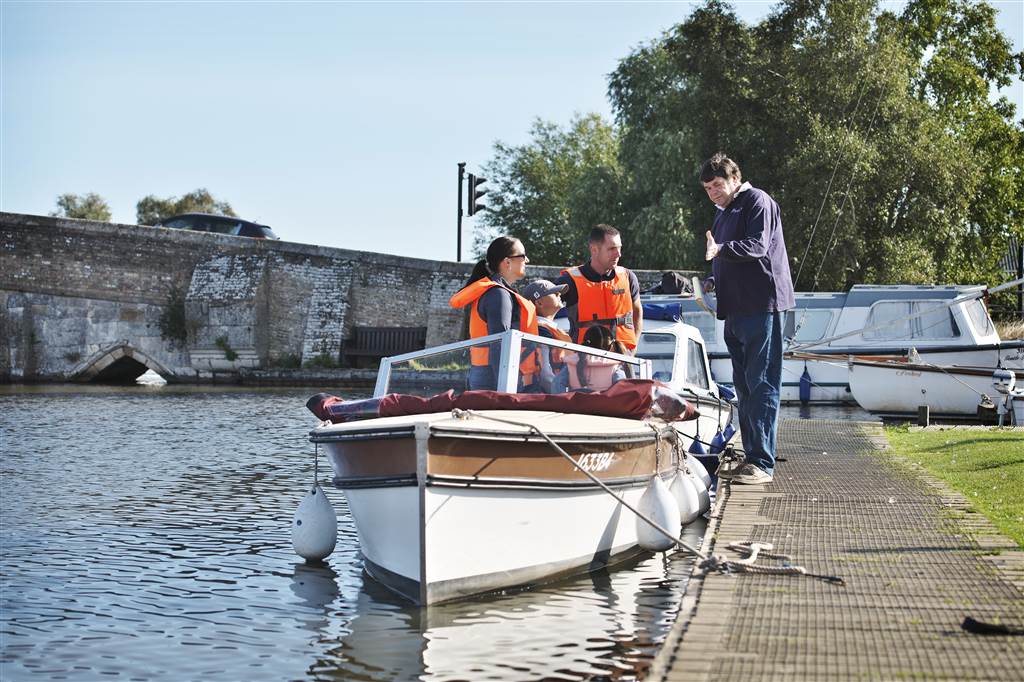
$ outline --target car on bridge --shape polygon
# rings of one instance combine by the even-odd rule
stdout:
[[[202,213],[187,213],[170,217],[157,222],[156,226],[247,237],[259,239],[280,239],[270,227],[235,217]]]

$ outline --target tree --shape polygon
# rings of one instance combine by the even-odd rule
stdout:
[[[481,258],[491,240],[498,234],[507,234],[523,241],[533,262],[557,265],[578,261],[585,250],[586,234],[594,224],[614,222],[619,216],[618,197],[623,179],[617,159],[618,141],[616,131],[597,114],[576,115],[566,129],[538,119],[533,122],[528,143],[520,146],[509,146],[499,141],[494,144],[495,157],[483,166],[483,175],[488,178],[492,188],[487,197],[488,210],[479,215],[481,224],[474,239],[474,250]]]
[[[50,214],[51,216],[91,220],[103,222],[109,222],[111,218],[111,211],[105,200],[96,193],[89,193],[83,196],[71,193],[66,193],[58,196],[56,202],[58,209]]]
[[[756,27],[744,26],[724,2],[709,1],[663,37],[627,56],[610,78],[610,95],[622,133],[621,164],[632,182],[626,203],[644,207],[653,236],[678,234],[681,219],[690,223],[689,234],[702,234],[714,211],[696,187],[695,164],[721,148],[738,161],[746,176],[779,201],[798,289],[845,288],[856,282],[973,282],[998,280],[994,267],[1009,234],[1020,229],[1024,201],[1020,125],[1013,122],[1013,107],[1007,101],[989,102],[988,91],[1020,73],[1022,58],[996,30],[991,6],[958,0],[911,0],[900,15],[878,11],[874,0],[788,0]],[[701,250],[694,248],[680,256],[681,265],[696,265]]]
[[[589,190],[582,174],[560,176],[559,196],[576,196],[578,205],[596,207],[623,230],[624,250],[630,266],[703,268],[703,235],[715,215],[696,178],[699,163],[716,151],[724,150],[741,165],[745,178],[769,192],[780,203],[796,286],[801,290],[846,289],[854,283],[928,282],[971,283],[1000,281],[998,262],[1011,235],[1024,239],[1024,121],[1015,121],[1014,105],[989,93],[1008,84],[1024,70],[1024,53],[1013,53],[1009,41],[997,31],[992,6],[971,0],[909,0],[900,13],[879,10],[877,0],[784,0],[757,26],[744,25],[724,1],[708,0],[678,25],[624,57],[609,78],[609,94],[616,120],[608,139],[618,139],[618,152],[603,167],[615,169],[615,192]],[[563,200],[544,196],[548,184],[510,184],[502,200],[508,206],[529,205],[534,210],[520,222],[566,226]],[[495,228],[510,226],[505,214],[495,213]]]
[[[198,212],[229,216],[237,216],[228,202],[216,200],[210,192],[203,187],[179,197],[171,197],[164,199],[151,195],[146,196],[137,203],[137,222],[141,225],[152,225],[166,218],[184,213]]]

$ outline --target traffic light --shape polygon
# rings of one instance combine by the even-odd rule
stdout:
[[[485,205],[477,203],[487,192],[487,190],[478,188],[486,182],[486,178],[479,177],[473,174],[468,174],[468,178],[469,190],[467,199],[468,215],[471,216],[487,207]]]

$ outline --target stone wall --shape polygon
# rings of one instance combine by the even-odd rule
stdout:
[[[0,381],[54,381],[91,378],[108,366],[130,372],[134,364],[155,369],[171,381],[235,380],[242,369],[286,367],[316,360],[338,362],[355,326],[426,327],[428,346],[458,340],[464,316],[446,303],[467,278],[473,264],[418,259],[277,241],[257,240],[178,230],[6,213],[0,213],[0,349]],[[554,278],[561,269],[530,265],[530,277]],[[659,273],[638,271],[644,286],[658,282]]]

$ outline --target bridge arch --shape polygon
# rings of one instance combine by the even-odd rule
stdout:
[[[69,373],[68,380],[80,382],[130,383],[150,369],[167,379],[172,376],[172,372],[151,356],[133,346],[125,339],[108,345],[77,364]]]

